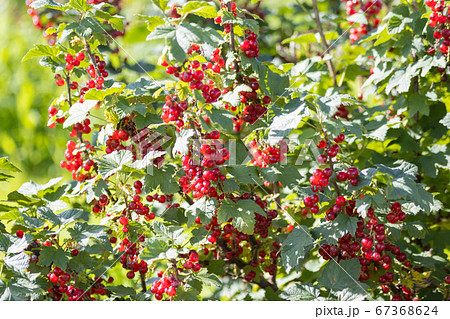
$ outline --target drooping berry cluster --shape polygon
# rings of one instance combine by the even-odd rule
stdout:
[[[380,12],[382,8],[382,4],[381,0],[373,0],[369,1],[357,0],[340,0],[346,3],[346,12],[349,17],[355,14],[359,11],[363,12],[367,18],[368,24],[361,24],[357,27],[352,27],[350,30],[350,38],[351,44],[359,40],[361,36],[365,35],[371,30],[379,26],[380,20],[376,17]],[[354,22],[351,22],[351,25],[354,25]]]
[[[80,181],[84,181],[93,177],[95,173],[93,169],[94,163],[89,157],[89,150],[93,149],[88,141],[84,141],[83,145],[72,140],[67,141],[67,148],[64,154],[67,161],[61,161],[60,164],[61,168],[66,169],[70,172],[72,172],[72,176],[74,180]]]
[[[147,263],[143,260],[139,259],[140,250],[140,246],[136,243],[132,243],[126,236],[121,242],[118,249],[121,252],[125,252],[121,256],[119,260],[123,268],[129,270],[126,275],[128,279],[132,279],[135,277],[135,273],[138,272],[144,275],[148,272],[148,267]],[[125,225],[125,220],[118,221],[125,226],[128,224],[128,220]],[[145,241],[145,237],[140,236],[138,241]],[[111,241],[112,236],[109,240]]]
[[[50,297],[55,301],[63,300],[63,295],[66,295],[68,297],[68,301],[82,300],[83,299],[89,300],[85,293],[83,289],[74,287],[72,284],[69,284],[72,278],[71,278],[70,274],[66,273],[59,267],[55,267],[52,271],[47,274],[48,280],[52,283],[52,287],[47,291],[50,293]]]
[[[394,224],[400,221],[404,221],[406,219],[406,215],[402,210],[401,204],[397,202],[396,202],[391,205],[391,211],[386,217],[389,222]]]
[[[250,152],[253,157],[251,160],[251,162],[254,166],[265,167],[285,160],[285,156],[289,151],[285,141],[281,141],[275,146],[267,145],[262,149],[260,149],[260,146],[256,140],[252,140],[249,144]]]
[[[252,30],[247,30],[245,40],[240,43],[240,47],[243,52],[245,53],[246,57],[250,58],[259,57],[259,48],[257,38],[257,34],[251,31]]]
[[[179,185],[183,188],[183,192],[187,194],[192,192],[194,198],[199,198],[206,195],[213,197],[217,197],[218,195],[216,188],[212,185],[212,182],[224,181],[226,177],[220,170],[217,166],[224,164],[225,161],[229,159],[230,155],[228,151],[218,139],[220,138],[220,132],[216,131],[209,132],[211,133],[204,134],[200,148],[200,154],[196,153],[191,145],[191,152],[182,157],[183,168],[186,175],[179,179]]]
[[[241,127],[244,122],[251,124],[255,123],[259,118],[267,113],[267,109],[266,105],[271,102],[271,97],[264,95],[262,98],[263,93],[260,87],[257,79],[252,77],[253,78],[246,78],[242,79],[242,83],[250,87],[252,91],[247,91],[245,90],[240,92],[240,100],[242,108],[231,107],[227,104],[225,105],[225,109],[229,109],[233,112],[237,112],[236,116],[233,118],[234,128],[235,131],[240,131]],[[226,93],[232,89],[225,89]]]
[[[156,299],[158,300],[162,300],[164,298],[164,294],[167,294],[169,298],[172,298],[176,296],[177,292],[177,287],[182,283],[178,280],[177,280],[175,275],[173,274],[165,277],[162,271],[158,273],[158,275],[161,279],[154,282],[153,283],[150,289],[150,292],[154,294]]]
[[[166,102],[163,107],[162,112],[163,110],[161,117],[165,123],[176,122],[177,127],[180,128],[184,126],[183,116],[184,112],[188,109],[188,104],[186,101],[182,101],[178,102],[178,97],[175,95],[168,95],[165,99]]]
[[[411,262],[407,259],[407,255],[401,251],[399,247],[391,244],[387,240],[387,229],[385,224],[381,223],[378,216],[376,216],[373,208],[369,208],[365,218],[363,218],[356,213],[354,200],[350,205],[350,199],[346,208],[346,212],[351,216],[358,216],[357,228],[354,237],[349,233],[338,239],[338,244],[322,244],[319,250],[319,254],[326,260],[332,259],[337,257],[337,261],[355,258],[358,258],[361,266],[360,281],[368,280],[370,276],[370,269],[372,269],[378,277],[381,284],[389,283],[393,283],[395,279],[393,271],[388,271],[393,267],[393,257],[404,266],[403,270],[408,272],[411,267]],[[403,293],[404,300],[411,300],[413,296],[411,291],[402,286],[393,298],[399,300],[403,299],[398,295],[399,291]],[[338,197],[336,203],[342,207],[345,200]],[[381,288],[384,293],[389,293],[390,289],[383,285]],[[372,264],[374,264],[373,268],[368,267]]]
[[[342,104],[337,108],[337,112],[334,114],[333,118],[336,119],[339,117],[344,119],[348,119],[349,111],[344,104]]]
[[[445,56],[448,53],[450,45],[450,19],[446,13],[450,5],[448,1],[438,0],[427,0],[426,5],[432,9],[432,13],[429,17],[429,26],[434,29],[433,38],[434,36],[435,41],[434,45],[428,48],[428,53],[432,55],[439,49]]]

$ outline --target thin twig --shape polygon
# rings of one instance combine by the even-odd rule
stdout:
[[[319,12],[317,4],[317,0],[313,0],[313,7],[315,18],[316,23],[321,39],[325,52],[328,52],[329,48],[325,37],[320,19]],[[338,87],[334,65],[332,61],[328,60],[326,63],[328,67],[331,78],[332,77],[334,84],[335,87]]]
[[[92,52],[89,44],[85,38],[84,43],[85,41],[85,46],[84,46],[87,53],[91,61],[91,62],[95,69],[97,74],[97,77],[101,76],[101,73],[95,60],[95,57]]]

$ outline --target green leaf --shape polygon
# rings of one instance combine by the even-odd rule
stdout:
[[[313,239],[304,225],[295,227],[292,231],[282,243],[283,245],[281,249],[281,256],[280,261],[282,266],[285,267],[286,272],[288,273],[292,270],[299,267],[312,247]]]
[[[152,226],[153,231],[157,237],[154,237],[165,241],[169,241],[173,242],[174,245],[178,245],[182,243],[188,236],[189,235],[184,233],[185,228],[178,226],[172,226],[166,227],[163,223],[159,222],[154,222]]]
[[[256,167],[251,166],[237,165],[235,166],[227,166],[226,168],[228,173],[234,177],[238,182],[245,184],[257,184],[261,186],[262,182],[257,172],[257,171]]]
[[[83,122],[86,118],[91,108],[93,108],[100,101],[94,100],[87,100],[82,103],[78,103],[78,102],[72,105],[72,106],[69,110],[69,116],[65,121],[63,127],[67,128],[77,123]]]
[[[157,16],[153,16],[149,17],[146,17],[147,29],[151,32],[152,32],[160,25],[164,24],[165,22],[161,17]]]
[[[37,213],[39,217],[39,218],[43,219],[52,223],[52,224],[59,225],[61,224],[61,222],[60,218],[56,215],[47,207],[42,206],[37,209]]]
[[[389,22],[387,28],[388,32],[390,35],[397,34],[401,32],[405,29],[407,24],[413,21],[411,18],[405,17],[392,16],[392,17]]]
[[[14,176],[2,173],[0,173],[0,181],[7,181],[12,178],[14,178]]]
[[[316,300],[320,295],[320,291],[318,287],[311,284],[306,284],[294,283],[293,285],[287,288],[282,292],[281,291],[280,297],[286,300],[293,301],[309,301]]]
[[[298,181],[302,179],[302,177],[296,167],[292,165],[272,165],[265,168],[260,169],[263,179],[272,183],[279,181],[282,185],[286,187],[292,185],[298,185]]]
[[[76,208],[72,209],[70,209],[63,212],[58,215],[57,215],[60,219],[63,225],[68,224],[76,220],[82,219],[87,221],[89,219],[90,213],[82,209]]]
[[[28,247],[28,246],[31,241],[32,235],[28,234],[21,238],[20,238],[9,235],[8,241],[9,240],[11,244],[7,250],[8,255],[9,254],[15,254],[21,252]]]
[[[258,33],[259,31],[259,25],[257,21],[252,19],[243,19],[239,17],[235,17],[233,13],[227,11],[223,11],[223,15],[222,18],[223,24],[229,23],[232,25],[237,25],[241,27],[243,29],[249,29],[253,32]]]
[[[25,226],[31,229],[36,229],[41,227],[44,226],[44,222],[43,222],[40,220],[39,219],[30,217],[25,214],[21,213],[22,217],[24,226]],[[19,219],[19,223],[23,223],[20,221]]]
[[[86,223],[82,223],[78,222],[73,227],[68,229],[68,230],[71,235],[72,239],[78,242],[82,245],[87,245],[91,238],[100,239],[106,239],[107,241],[107,236],[105,230],[109,229],[105,226],[97,225],[90,225]]]
[[[327,288],[332,290],[336,292],[345,289],[345,288],[358,289],[365,293],[366,289],[364,289],[366,285],[355,280],[360,276],[361,266],[358,259],[342,260],[338,263],[335,259],[331,259],[327,264],[318,280],[318,286]]]
[[[165,0],[152,0],[150,1],[163,11],[165,11],[167,8],[167,2],[169,1]]]
[[[200,16],[204,18],[213,18],[217,17],[217,12],[215,8],[215,7],[204,1],[189,1],[183,8],[182,12],[182,16],[189,14],[189,13],[194,14]]]
[[[0,251],[7,251],[11,244],[11,242],[9,238],[2,233],[0,231]]]
[[[149,152],[145,155],[143,159],[134,161],[133,163],[129,164],[124,164],[128,167],[133,168],[139,170],[146,168],[151,165],[155,165],[153,160],[165,155],[167,153],[164,151],[147,151]]]
[[[344,213],[340,213],[336,219],[332,221],[325,222],[313,228],[312,232],[315,236],[316,239],[321,237],[328,243],[337,243],[339,238],[344,236],[348,231],[353,237],[356,231],[358,219],[355,217],[350,217]]]
[[[0,299],[0,301],[16,301],[37,300],[43,293],[43,287],[45,287],[42,282],[38,283],[36,279],[39,275],[38,273],[34,274],[25,273],[18,276],[14,276],[8,283],[8,286],[5,290]]]
[[[95,89],[91,89],[86,93],[84,98],[86,101],[89,100],[97,100],[94,102],[102,101],[108,96],[121,93],[125,88],[126,87],[125,83],[121,83],[115,82],[110,88],[102,90]]]
[[[45,190],[53,186],[59,182],[60,180],[61,182],[62,177],[58,177],[58,178],[51,179],[48,183],[44,184],[38,184],[32,181],[25,183],[18,189],[18,193],[19,193],[26,196],[33,196],[37,195],[40,191]]]
[[[42,247],[41,251],[40,252],[38,265],[45,266],[49,266],[52,264],[64,270],[69,262],[69,257],[68,259],[69,254],[62,249],[61,248],[49,247]]]
[[[68,6],[75,9],[80,11],[81,12],[86,12],[92,9],[93,8],[89,5],[87,3],[85,0],[70,0],[68,4]]]
[[[148,41],[158,39],[170,39],[175,37],[176,35],[176,29],[174,26],[170,25],[159,25],[147,36],[146,40]]]
[[[189,240],[192,245],[196,245],[198,244],[207,238],[208,234],[208,231],[203,227],[192,230],[192,233],[193,237],[189,238],[191,239]]]
[[[368,22],[366,16],[364,12],[360,11],[352,15],[347,18],[347,21],[356,23],[361,24],[368,24]]]
[[[27,270],[29,263],[29,261],[30,257],[26,254],[22,252],[18,254],[10,255],[6,256],[3,260],[6,266],[10,269],[17,273],[23,273]]]
[[[63,5],[53,0],[35,0],[37,1],[33,1],[30,5],[30,7],[34,9],[47,8],[57,10],[65,11],[68,9],[66,5]]]
[[[115,30],[118,30],[122,32],[124,31],[124,23],[123,23],[125,18],[121,16],[117,15],[112,16],[107,12],[100,9],[101,10],[95,10],[95,17],[100,18],[102,23],[105,19]]]
[[[216,208],[218,204],[216,199],[208,199],[205,195],[199,199],[193,204],[187,208],[185,212],[188,219],[187,225],[190,227],[194,222],[198,216],[203,224],[208,224],[212,219],[214,215]]]
[[[123,165],[133,162],[133,155],[131,151],[127,150],[121,150],[119,151],[115,151],[107,155],[102,158],[98,159],[98,163],[99,171],[103,179],[106,179],[111,176],[122,170]]]
[[[131,296],[133,300],[134,298],[135,300],[136,293],[135,289],[134,289],[130,287],[126,287],[122,285],[118,286],[107,286],[106,288],[113,293],[114,296],[123,297]]]
[[[299,99],[294,99],[284,106],[284,109],[273,118],[269,127],[269,131],[268,144],[273,145],[290,135],[292,130],[296,129],[305,115],[304,112],[306,108],[306,103]]]
[[[252,234],[254,230],[255,220],[255,212],[266,217],[266,213],[262,210],[260,206],[256,204],[253,200],[241,200],[236,203],[226,198],[221,204],[217,212],[217,218],[219,223],[227,222],[232,217],[232,224],[237,230],[242,232],[246,234]]]
[[[170,247],[167,241],[154,238],[150,238],[144,243],[145,249],[140,255],[142,259],[154,261],[155,260],[161,260],[166,259],[166,252]]]
[[[428,104],[427,103],[427,98],[423,95],[418,93],[414,93],[409,96],[408,95],[407,101],[409,109],[410,115],[413,115],[418,112],[421,114],[428,116],[430,112],[430,108]]]
[[[204,268],[203,268],[197,273],[196,273],[194,277],[200,281],[205,285],[209,287],[220,287],[222,284],[218,276],[214,274],[208,273],[206,269]]]
[[[143,190],[145,193],[149,193],[155,190],[159,187],[162,192],[166,194],[170,194],[178,192],[179,186],[173,176],[175,173],[175,167],[171,165],[166,165],[161,168],[149,167],[149,168],[143,182],[144,186]]]
[[[413,238],[417,238],[421,239],[425,238],[425,236],[427,232],[427,230],[422,222],[418,221],[412,221],[414,222],[410,222],[404,223],[404,230],[405,228],[408,232],[409,236]]]
[[[18,173],[23,172],[20,169],[15,166],[9,161],[7,157],[4,157],[0,158],[0,170],[6,170],[12,172],[16,172]]]

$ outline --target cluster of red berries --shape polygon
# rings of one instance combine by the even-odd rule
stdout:
[[[174,5],[168,10],[167,14],[172,18],[177,19],[181,17],[182,16],[178,13],[178,9],[181,7],[178,5]]]
[[[257,91],[260,87],[256,78],[251,78],[247,79],[243,79],[244,84],[247,84],[253,91],[240,91],[240,100],[244,107],[242,111],[238,109],[238,113],[233,119],[234,131],[240,131],[244,122],[251,124],[255,123],[260,117],[267,113],[267,107],[265,106],[271,102],[271,98],[268,96],[264,96],[260,98]],[[233,112],[237,112],[237,108],[233,106],[230,108],[228,104],[226,104],[225,109],[229,109]],[[229,89],[225,89],[223,93],[229,92]]]
[[[256,254],[248,255],[246,253],[251,244],[250,236],[239,231],[232,225],[232,218],[220,226],[215,215],[209,224],[203,226],[211,233],[206,239],[213,245],[216,245],[220,237],[220,249],[216,249],[210,250],[216,259],[225,259],[230,260],[244,256],[249,260],[248,264],[255,269],[258,265],[264,266],[264,271],[272,275],[274,274],[277,268],[276,261],[279,257],[279,250],[281,246],[270,239],[265,244],[261,240],[267,238],[272,221],[278,216],[277,210],[267,210],[268,203],[259,197],[248,193],[245,193],[237,197],[231,195],[227,197],[235,202],[246,199],[251,199],[263,209],[266,213],[267,217],[255,213],[255,224],[253,233],[260,238],[255,238],[257,247],[269,246],[273,248],[269,253],[262,249]],[[251,270],[243,276],[247,281],[251,281],[255,278],[256,274],[255,270]],[[201,220],[197,216],[196,222],[201,225]],[[206,247],[205,249],[205,256],[210,252]],[[269,257],[268,261],[265,256]]]
[[[105,295],[105,287],[103,283],[104,279],[100,277],[95,277],[94,281],[90,288],[86,291],[86,294],[91,301],[95,300],[96,299],[91,296],[92,295],[94,294]],[[114,278],[113,277],[109,277],[107,281],[108,283],[112,283],[114,280]]]
[[[329,182],[329,178],[332,176],[333,172],[330,168],[329,168],[322,169],[316,169],[313,174],[309,179],[309,181],[311,185],[311,190],[314,192],[319,192],[323,189],[321,188],[328,186]]]
[[[336,199],[335,204],[327,211],[326,216],[326,220],[332,221],[336,219],[338,213],[342,212],[345,207],[345,211],[350,217],[352,216],[356,216],[358,215],[355,209],[356,205],[355,201],[350,199],[351,200],[347,200],[342,196],[338,196]]]
[[[246,36],[244,41],[240,43],[240,47],[243,52],[245,53],[246,57],[250,58],[259,57],[259,48],[257,38],[257,34],[251,31],[252,30],[247,30],[246,32]]]
[[[81,104],[84,100],[85,93],[94,88],[99,90],[103,90],[103,85],[106,77],[109,75],[105,68],[106,68],[106,62],[100,59],[100,58],[97,54],[94,58],[96,65],[100,74],[97,74],[96,67],[92,64],[88,65],[87,71],[91,79],[86,82],[86,86],[80,89],[80,97],[79,101]]]
[[[346,12],[349,17],[355,14],[359,11],[363,11],[366,17],[369,24],[362,24],[358,27],[354,27],[350,29],[350,39],[351,43],[358,41],[362,35],[366,35],[370,30],[378,27],[380,20],[376,17],[382,9],[382,4],[381,0],[373,0],[369,1],[357,0],[340,0],[346,3]],[[355,23],[351,22],[352,26]]]
[[[112,135],[107,138],[106,144],[107,146],[105,151],[108,155],[109,154],[116,150],[118,150],[116,151],[128,149],[121,143],[128,141],[129,137],[128,133],[126,131],[122,130],[114,130]]]
[[[165,103],[163,107],[161,117],[165,123],[174,122],[175,120],[177,128],[182,128],[184,125],[183,116],[184,112],[188,109],[188,104],[186,101],[182,101],[178,102],[178,99],[176,95],[167,95],[165,99]]]
[[[77,137],[80,133],[80,135],[85,134],[89,134],[91,131],[90,123],[91,123],[90,119],[86,119],[82,122],[74,124],[72,128],[72,132],[70,134],[71,137]]]
[[[88,141],[84,141],[83,145],[72,140],[69,140],[66,145],[67,148],[64,154],[67,161],[60,161],[60,167],[67,170],[72,173],[73,179],[79,181],[84,181],[93,177],[93,170],[94,162],[90,159],[84,160],[82,156],[86,154],[86,152],[77,150],[83,146],[88,152],[92,147]]]
[[[225,61],[221,56],[220,49],[217,48],[213,50],[211,57],[211,62],[201,63],[197,60],[188,61],[184,68],[182,67],[170,66],[164,59],[161,65],[166,67],[166,73],[171,74],[178,78],[182,81],[188,83],[191,90],[199,90],[204,98],[206,103],[215,103],[222,93],[226,93],[227,91],[223,92],[215,86],[214,80],[205,78],[205,71],[210,70],[216,73],[220,73],[225,66]],[[189,50],[191,54],[194,52],[199,53],[200,49],[197,44],[193,44]]]
[[[322,154],[318,156],[318,162],[321,164],[326,164],[328,160],[328,156],[330,159],[336,157],[338,152],[339,152],[340,148],[338,144],[341,144],[345,139],[345,135],[343,134],[339,134],[334,140],[335,143],[329,143],[328,144],[326,140],[321,140],[317,146],[320,149],[326,149],[326,155]]]
[[[277,146],[272,146],[268,145],[261,150],[257,141],[253,139],[248,145],[250,149],[250,153],[253,157],[251,160],[252,165],[260,167],[266,167],[273,164],[284,161],[285,160],[285,156],[289,150],[285,142],[286,141],[280,141]]]
[[[334,245],[323,244],[319,249],[319,254],[326,260],[332,259],[337,257],[337,261],[355,258],[359,259],[361,265],[360,282],[369,279],[369,265],[373,263],[375,271],[384,270],[384,274],[379,275],[379,282],[382,284],[394,282],[394,274],[388,270],[392,267],[394,257],[397,261],[403,264],[405,272],[411,267],[411,263],[407,258],[406,254],[402,252],[399,247],[387,242],[386,226],[378,221],[373,208],[369,208],[366,218],[359,217],[355,236],[351,236],[349,232],[344,236],[338,239],[338,243]],[[410,291],[403,289],[403,295],[405,300],[411,300],[413,295]],[[347,211],[350,216],[357,215],[354,209],[354,202]],[[336,204],[342,207],[345,199],[337,197]],[[382,288],[384,293],[388,293],[389,289]]]
[[[148,267],[147,263],[143,260],[139,260],[140,249],[137,243],[132,243],[126,236],[121,242],[119,246],[119,251],[125,253],[120,257],[119,261],[124,269],[128,269],[129,270],[126,275],[128,279],[132,279],[135,277],[135,273],[138,272],[144,275],[148,272]],[[139,236],[139,241],[145,241],[145,236]],[[111,236],[110,241],[112,237]]]
[[[200,146],[200,154],[196,154],[191,151],[182,157],[183,168],[187,176],[180,177],[179,182],[180,186],[183,188],[183,192],[187,194],[193,191],[193,198],[200,198],[203,196],[207,195],[211,197],[218,197],[217,190],[212,184],[212,182],[224,181],[226,177],[220,170],[216,165],[222,165],[225,161],[229,159],[230,155],[226,148],[225,149],[218,139],[220,138],[220,132],[216,131],[209,132],[203,136],[204,143]],[[195,157],[200,157],[199,159]]]
[[[80,300],[88,297],[84,295],[84,289],[76,288],[71,285],[66,285],[71,279],[70,274],[66,273],[59,267],[55,267],[52,271],[47,274],[47,279],[54,285],[47,291],[51,294],[51,298],[55,301],[62,300],[63,294],[67,295],[69,301]]]
[[[101,195],[100,195],[98,200],[94,202],[92,209],[92,210],[94,214],[98,214],[101,212],[105,211],[106,206],[110,203],[110,201],[107,195],[103,194]]]
[[[51,105],[48,109],[48,115],[49,113],[48,120],[48,124],[47,124],[49,128],[54,128],[58,122],[59,125],[60,124],[64,123],[65,119],[65,117],[63,116],[59,116],[58,118],[58,110],[56,107],[52,106]]]
[[[149,291],[155,295],[155,299],[159,300],[163,300],[164,294],[166,294],[171,298],[175,297],[177,293],[177,287],[181,284],[179,280],[177,280],[175,275],[165,276],[164,275],[162,271],[160,271],[157,276],[161,278],[161,279],[154,282],[153,283]]]
[[[344,104],[341,104],[337,109],[337,111],[333,116],[334,119],[337,119],[339,117],[344,119],[348,119],[349,111]]]
[[[428,54],[433,55],[438,48],[444,55],[448,53],[450,44],[450,15],[446,12],[450,6],[449,7],[449,3],[442,0],[427,0],[426,5],[432,9],[432,13],[429,17],[429,26],[434,29],[433,37],[436,40],[434,46],[428,48]]]
[[[402,211],[401,204],[397,202],[396,202],[391,205],[391,212],[387,214],[386,219],[387,217],[388,222],[395,224],[396,223],[400,221],[404,221],[406,218],[406,214]]]
[[[184,260],[183,267],[184,269],[188,270],[192,269],[195,273],[196,272],[200,271],[201,267],[200,263],[198,263],[199,258],[198,254],[195,250],[191,250],[189,253],[189,256],[185,255],[181,255],[181,257],[184,257],[188,259],[185,262]]]
[[[48,20],[43,23],[42,18],[43,14],[38,12],[30,6],[35,0],[26,0],[27,14],[32,18],[33,24],[37,29],[41,30],[45,30],[51,27],[53,27],[57,19],[61,15],[57,11],[53,11],[47,12],[45,14],[44,20]],[[44,31],[44,36],[47,40],[50,45],[54,45],[56,43],[57,33],[48,34]]]
[[[237,17],[237,7],[236,3],[232,2],[230,4],[231,13],[236,17]],[[224,31],[227,35],[228,34],[230,33],[232,25],[229,23],[225,23],[224,25],[223,23]],[[222,25],[222,18],[223,17],[219,16],[214,19],[215,23]],[[222,3],[222,0],[220,0],[222,9],[223,8],[228,9],[226,5],[227,4]]]

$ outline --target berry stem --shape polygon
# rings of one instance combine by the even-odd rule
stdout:
[[[139,272],[140,276],[141,284],[143,293],[145,293],[147,290],[145,278],[145,275],[143,273]]]
[[[101,73],[95,60],[95,58],[93,54],[92,53],[89,43],[84,38],[85,45],[84,45],[86,52],[88,55],[92,64],[94,67],[95,68],[97,77],[101,75]]]
[[[236,49],[235,42],[234,25],[231,25],[230,30],[230,45],[231,49],[235,55],[238,55],[238,53]],[[239,65],[236,58],[233,62],[234,63],[234,67],[236,74],[236,76],[239,81],[241,80],[240,77],[241,77],[239,73]],[[227,10],[230,12],[232,12],[231,6],[232,2],[230,1],[231,2],[227,3]]]
[[[276,208],[279,212],[281,209],[281,203],[280,188],[278,180],[273,183],[273,191],[274,199],[276,206]]]
[[[70,79],[69,75],[67,75],[66,80],[67,87],[68,91],[68,98],[69,108],[73,107],[72,106],[72,101],[71,90]]]
[[[324,47],[325,53],[329,50],[329,47],[325,37],[320,19],[318,7],[317,2],[317,0],[313,0],[313,7],[316,24],[320,35],[323,47]],[[332,61],[328,60],[326,63],[327,65],[335,87],[338,87],[334,65]]]

